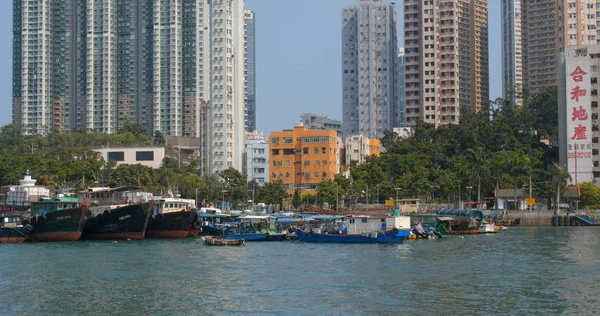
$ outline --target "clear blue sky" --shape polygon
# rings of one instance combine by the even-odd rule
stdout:
[[[328,115],[335,119],[341,119],[341,10],[345,4],[355,3],[359,0],[304,0],[298,1],[284,0],[246,0],[246,7],[256,12],[257,86],[257,128],[267,135],[272,131],[290,128],[298,121],[301,114],[307,112]],[[12,78],[12,0],[0,0],[0,99],[0,126],[11,122]],[[500,1],[493,0],[489,2],[490,99],[494,99],[501,96],[501,33],[500,26],[501,14]],[[402,0],[396,0],[399,13],[399,26],[402,25]],[[402,34],[399,30],[399,45],[402,46]]]

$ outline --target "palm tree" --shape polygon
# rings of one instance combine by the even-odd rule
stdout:
[[[555,163],[550,166],[549,174],[552,176],[553,182],[556,186],[556,193],[555,210],[554,214],[556,217],[559,213],[560,192],[561,188],[565,187],[570,180],[571,182],[571,177],[567,170],[565,165],[559,165]]]
[[[485,161],[488,159],[488,155],[485,151],[483,147],[476,147],[475,149],[471,148],[465,150],[465,153],[469,162],[469,164],[472,170],[471,179],[477,181],[477,196],[478,208],[480,207],[479,204],[481,201],[481,176],[487,166]]]

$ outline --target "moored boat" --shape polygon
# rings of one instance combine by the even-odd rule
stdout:
[[[244,245],[244,241],[243,239],[235,240],[228,239],[224,239],[214,236],[203,236],[203,241],[204,239],[205,244],[213,246],[239,246]]]
[[[405,216],[385,216],[353,215],[337,222],[333,225],[324,229],[308,228],[304,230],[300,229],[295,230],[298,239],[302,242],[343,243],[402,243],[411,233],[410,222],[410,218]]]
[[[478,233],[497,233],[501,231],[501,226],[497,226],[496,224],[488,222],[485,222],[481,223],[477,232]]]
[[[195,200],[190,199],[172,198],[161,198],[160,200],[156,200],[154,204],[154,209],[146,230],[146,238],[187,238],[194,222],[197,222],[198,214],[194,208],[195,204]]]
[[[80,239],[84,228],[86,218],[90,211],[80,204],[78,198],[65,196],[60,193],[57,197],[51,198],[43,198],[38,202],[31,203],[31,216],[29,220],[24,220],[23,225],[31,224],[32,229],[29,235],[33,241],[46,241],[50,242],[65,241],[76,241]]]
[[[445,222],[445,226],[447,234],[476,234],[484,218],[483,212],[479,210],[469,210],[465,209],[461,210],[456,210],[444,209],[437,212],[438,215],[446,215],[447,219],[441,220],[441,222]]]
[[[86,221],[85,227],[83,232],[82,239],[99,240],[126,240],[130,239],[139,240],[144,239],[147,226],[154,204],[151,193],[135,191],[136,188],[124,187],[119,188],[92,188],[80,193],[84,201],[90,204],[88,208],[92,214]]]
[[[0,217],[0,243],[20,243],[25,241],[29,238],[28,235],[32,228],[30,224],[22,225],[22,216],[18,214],[6,214]]]

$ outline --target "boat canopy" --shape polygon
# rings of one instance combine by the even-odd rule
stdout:
[[[458,216],[469,217],[477,218],[481,220],[484,218],[484,213],[480,210],[468,210],[464,209],[460,210],[444,209],[438,211],[437,214],[440,215]]]
[[[209,218],[218,217],[220,218],[231,217],[227,214],[222,214],[208,213],[198,212],[198,215],[201,217]]]

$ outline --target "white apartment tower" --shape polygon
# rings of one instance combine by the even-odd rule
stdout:
[[[363,134],[370,138],[378,139],[384,136],[384,130],[390,130],[398,124],[397,107],[398,103],[397,74],[397,11],[394,3],[380,0],[360,0],[358,3],[344,6],[342,13],[342,46],[343,126],[343,135]]]
[[[459,124],[460,108],[469,108],[478,112],[489,99],[488,33],[487,0],[405,0],[404,5],[405,95],[405,126],[413,126],[420,120],[436,125]]]
[[[503,87],[503,97],[508,97],[512,94],[521,91],[523,84],[523,33],[521,28],[522,22],[522,0],[503,0],[502,5],[502,18],[504,22],[502,25],[502,46],[503,54],[502,59]],[[521,99],[513,98],[512,102],[516,102]]]
[[[211,80],[210,99],[210,123],[212,127],[211,138],[211,172],[216,173],[231,167],[241,171],[243,167],[244,137],[245,127],[245,105],[244,94],[245,82],[244,71],[245,67],[244,48],[244,0],[212,0],[210,7],[210,30],[211,34],[210,59]]]

